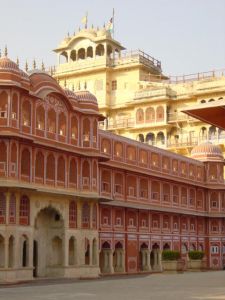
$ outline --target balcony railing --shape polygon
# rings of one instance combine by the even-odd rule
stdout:
[[[116,56],[115,58],[107,56],[97,56],[92,58],[80,59],[76,61],[71,61],[55,66],[49,67],[49,73],[52,75],[59,73],[67,72],[90,68],[105,66],[109,66],[111,67],[126,64],[139,63],[143,64],[147,66],[152,66],[156,68],[160,71],[161,69],[161,62],[153,57],[140,50],[136,50],[134,51],[122,51],[120,55],[121,56]]]
[[[169,113],[168,116],[168,122],[186,121],[199,121],[199,120],[189,116],[187,114],[181,113]]]
[[[199,81],[205,79],[217,78],[221,77],[225,75],[225,69],[218,69],[220,70],[215,70],[206,72],[196,73],[179,76],[169,76],[167,77],[163,75],[156,75],[150,74],[141,76],[140,80],[142,81],[157,82],[162,82],[175,84],[180,83],[190,82],[195,81]]]

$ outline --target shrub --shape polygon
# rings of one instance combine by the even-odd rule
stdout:
[[[178,260],[180,256],[180,252],[179,251],[165,250],[162,252],[162,260]]]
[[[203,251],[199,251],[195,250],[197,251],[189,251],[188,254],[189,258],[193,260],[200,260],[204,257],[204,253]]]

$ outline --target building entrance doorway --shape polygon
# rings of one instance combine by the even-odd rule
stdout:
[[[37,273],[38,257],[38,244],[36,240],[34,240],[33,243],[33,277],[37,277]]]
[[[64,222],[62,217],[56,209],[50,206],[41,210],[38,214],[35,221],[35,228],[33,248],[33,265],[34,269],[33,273],[34,277],[59,277],[63,276],[64,270],[63,266],[64,264],[64,253],[63,249],[64,239]]]

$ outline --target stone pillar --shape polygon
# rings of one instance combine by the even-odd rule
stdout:
[[[150,271],[151,271],[151,265],[150,261],[151,251],[148,250],[147,253],[147,270]]]
[[[32,268],[33,266],[33,240],[30,236],[29,238],[28,245],[28,267]]]
[[[4,241],[4,268],[6,269],[8,268],[9,258],[8,248],[9,242],[8,238],[6,237]]]
[[[92,221],[93,219],[93,202],[90,202],[90,229],[94,228],[93,227]],[[92,176],[91,178],[91,181],[90,184],[92,190]]]
[[[93,240],[90,240],[89,253],[89,265],[92,266],[93,264],[92,258],[93,252]]]
[[[64,267],[67,267],[69,264],[69,253],[68,253],[69,251],[68,240],[65,234],[63,242],[63,246],[64,262]]]
[[[22,263],[21,265],[21,258],[22,256],[20,247],[20,243],[19,243],[20,241],[17,235],[15,235],[15,240],[14,249],[13,253],[14,251],[14,258],[13,256],[14,262],[14,268],[18,268],[21,267]]]
[[[109,271],[110,273],[114,273],[113,260],[113,250],[109,250],[108,253],[108,257]]]
[[[161,271],[163,270],[162,265],[162,251],[158,250],[157,250],[158,262],[158,270]]]
[[[5,216],[6,218],[6,222],[4,223],[9,224],[9,210],[10,196],[10,192],[7,192],[6,195],[6,212]]]
[[[158,263],[157,262],[157,251],[155,250],[153,250],[154,261],[153,262],[153,270],[156,270],[157,268]]]
[[[79,199],[79,201],[77,201],[77,228],[81,228],[82,226],[82,203]]]

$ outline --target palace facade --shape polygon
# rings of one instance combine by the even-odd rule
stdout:
[[[225,190],[223,174],[224,160],[220,147],[207,143],[197,146],[192,151],[192,159],[100,129],[97,122],[105,120],[99,110],[96,97],[86,90],[73,92],[60,86],[54,78],[41,70],[33,70],[27,73],[19,69],[18,65],[5,56],[0,59],[0,281],[12,281],[32,279],[36,277],[96,277],[100,274],[149,272],[162,271],[161,254],[163,249],[180,250],[183,260],[187,264],[187,251],[197,249],[204,251],[208,267],[212,269],[222,269],[225,264]]]
[[[92,92],[97,97],[100,112],[108,118],[101,124],[102,128],[123,136],[185,155],[190,156],[192,148],[201,143],[207,141],[219,145],[224,153],[225,131],[214,126],[184,114],[181,108],[198,104],[202,104],[225,99],[225,79],[223,70],[188,75],[186,76],[170,77],[163,75],[160,61],[142,51],[128,51],[117,41],[111,35],[105,28],[99,29],[90,28],[82,30],[71,36],[65,38],[55,50],[58,57],[58,65],[51,70],[61,86],[76,90],[86,89]]]

